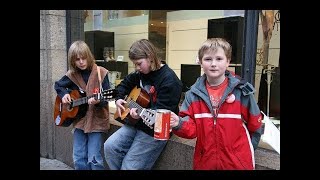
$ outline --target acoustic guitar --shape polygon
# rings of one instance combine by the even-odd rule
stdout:
[[[131,91],[129,95],[125,98],[126,104],[124,104],[125,110],[121,112],[121,116],[120,117],[117,111],[116,111],[114,115],[114,119],[122,123],[123,123],[127,120],[132,125],[136,124],[139,120],[140,119],[135,119],[130,116],[130,109],[133,108],[137,108],[137,112],[142,119],[144,123],[152,129],[154,128],[152,126],[155,122],[156,112],[155,110],[147,109],[146,108],[149,104],[150,102],[148,93],[144,90],[135,86]]]
[[[70,92],[70,96],[72,100],[70,104],[63,104],[61,98],[57,95],[55,100],[54,115],[54,121],[56,126],[60,126],[67,127],[71,125],[73,121],[81,118],[84,117],[87,111],[88,105],[88,100],[93,97],[97,100],[99,99],[100,101],[104,100],[108,101],[112,100],[116,97],[117,91],[114,89],[108,89],[110,90],[105,90],[101,93],[94,94],[90,96],[85,96],[85,93],[81,93],[77,90],[73,90]]]

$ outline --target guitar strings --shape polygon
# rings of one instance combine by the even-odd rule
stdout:
[[[88,103],[88,101],[91,97],[95,97],[96,99],[100,99],[101,93],[96,93],[98,94],[93,94],[93,95],[77,99],[72,101],[72,107],[78,106],[82,104]],[[111,93],[109,91],[111,90],[107,90],[102,93],[107,95]],[[115,96],[114,95],[105,96],[107,97],[107,100],[108,98],[111,99]],[[111,91],[112,94],[115,94],[113,93],[115,92]],[[102,99],[106,100],[103,98],[102,98]]]

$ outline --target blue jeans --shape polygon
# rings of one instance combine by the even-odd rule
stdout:
[[[108,138],[104,144],[104,152],[106,160],[110,169],[113,170],[150,170],[161,153],[167,142],[168,141],[157,140],[142,131],[128,125],[124,125],[114,133]]]
[[[105,170],[102,152],[101,153],[103,138],[103,133],[101,132],[84,133],[84,131],[76,128],[74,132],[74,136],[73,151],[73,158],[75,170]]]

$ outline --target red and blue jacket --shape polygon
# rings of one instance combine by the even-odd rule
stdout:
[[[261,136],[261,124],[262,116],[253,94],[255,90],[251,84],[242,82],[228,71],[226,71],[226,77],[229,78],[229,82],[216,111],[213,110],[205,84],[206,78],[205,74],[198,78],[196,82],[186,94],[179,113],[180,120],[178,126],[173,128],[173,133],[181,137],[189,139],[197,138],[195,148],[193,163],[193,169],[212,170],[252,170],[255,168],[254,151],[258,144]],[[229,97],[234,95],[235,100],[231,102],[225,100]]]

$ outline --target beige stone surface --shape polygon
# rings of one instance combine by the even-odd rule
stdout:
[[[54,159],[49,159],[40,157],[40,170],[72,170],[74,169],[64,163],[58,160]]]

